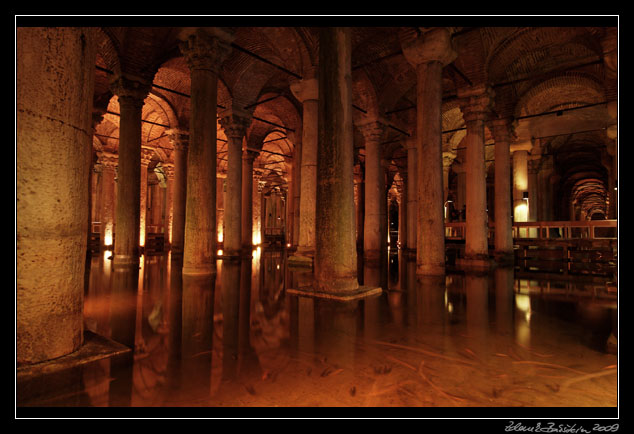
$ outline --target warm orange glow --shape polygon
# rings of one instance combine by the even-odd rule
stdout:
[[[255,231],[254,230],[252,237],[252,241],[253,245],[260,245],[261,243],[261,234],[259,230]]]
[[[222,228],[220,228],[218,234],[218,242],[223,242],[224,237],[223,236],[223,232]]]
[[[223,254],[223,250],[218,250],[217,253],[218,256],[222,256]]]
[[[104,236],[104,245],[107,246],[112,246],[113,242],[113,236],[112,223],[107,223],[106,226]]]
[[[521,203],[517,202],[514,208],[514,221],[517,222],[524,222],[528,221],[528,202],[523,200]]]

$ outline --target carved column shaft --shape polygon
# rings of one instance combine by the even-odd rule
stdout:
[[[124,77],[118,77],[112,84],[114,94],[118,96],[120,108],[119,157],[117,190],[116,221],[117,234],[115,240],[113,266],[120,265],[124,266],[138,264],[139,256],[141,197],[141,126],[143,101],[148,94],[150,88],[149,84],[131,80]]]
[[[385,206],[380,206],[385,195],[385,174],[381,164],[382,156],[381,141],[386,127],[381,122],[375,121],[359,127],[365,138],[365,178],[364,182],[365,188],[364,201],[365,199],[364,216],[364,264],[377,265],[380,259],[383,239],[387,237],[386,214]]]
[[[442,96],[442,72],[443,66],[452,62],[457,55],[452,46],[451,36],[446,28],[435,28],[424,33],[414,34],[410,33],[402,40],[403,52],[407,60],[416,68],[417,82],[417,119],[416,123],[417,157],[418,162],[417,173],[418,214],[417,221],[417,274],[428,275],[440,275],[445,273],[445,250],[443,206],[441,112]]]
[[[174,185],[173,189],[172,224],[171,249],[172,253],[183,254],[186,211],[187,179],[187,160],[189,137],[188,133],[181,131],[172,130],[170,133],[170,139],[174,147]]]
[[[258,154],[251,151],[245,150],[242,155],[242,221],[241,225],[242,233],[242,244],[245,254],[250,255],[253,244],[253,203],[254,199],[253,194],[253,163]]]
[[[316,219],[319,223],[316,228],[314,266],[315,290],[327,293],[347,293],[358,289],[357,272],[357,256],[355,242],[353,175],[353,142],[351,68],[351,37],[349,28],[320,28],[319,71],[319,144],[317,152],[317,164]],[[303,145],[307,144],[305,139]]]
[[[249,241],[242,238],[242,208],[243,202],[242,197],[244,192],[242,187],[243,177],[242,171],[243,161],[242,145],[250,120],[250,115],[233,111],[221,115],[220,123],[224,130],[227,137],[227,170],[225,202],[224,233],[223,249],[224,256],[240,256],[242,246]]]
[[[299,236],[297,253],[303,256],[313,256],[315,247],[315,227],[317,172],[318,111],[319,87],[318,79],[310,76],[309,77],[291,84],[291,91],[303,103],[302,141],[301,150],[300,188],[299,203]]]
[[[492,122],[492,130],[495,142],[495,172],[494,176],[495,190],[495,207],[494,211],[495,221],[495,254],[500,262],[506,262],[512,260],[513,250],[511,209],[511,187],[510,183],[511,175],[510,147],[511,135],[511,127],[508,119],[500,119]]]
[[[218,34],[211,35],[200,30],[188,35],[186,42],[182,42],[180,47],[190,69],[191,75],[191,115],[187,170],[186,217],[184,242],[183,275],[207,275],[215,273],[216,269],[215,259],[217,243],[216,210],[216,179],[217,99],[218,73],[220,66],[230,51],[230,44]]]
[[[493,95],[490,89],[482,86],[459,91],[458,95],[462,98],[462,104],[463,114],[467,127],[466,145],[467,149],[466,180],[466,223],[465,246],[465,258],[469,260],[488,260],[488,222],[486,208],[486,177],[484,135],[484,122],[489,114]]]

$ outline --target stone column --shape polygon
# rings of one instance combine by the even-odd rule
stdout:
[[[407,256],[411,256],[415,257],[415,253],[417,248],[417,220],[418,210],[417,159],[416,138],[411,138],[406,140],[407,148],[407,171],[408,175],[407,186],[407,215],[406,219],[407,229],[407,240],[406,245],[409,253]]]
[[[402,41],[403,53],[410,64],[416,68],[417,82],[417,121],[416,126],[417,136],[418,180],[417,257],[417,275],[439,275],[445,273],[445,247],[443,210],[441,104],[442,104],[442,68],[456,59],[457,53],[453,50],[450,32],[444,28],[435,28],[424,33],[420,32],[416,35]]]
[[[171,246],[171,252],[174,254],[183,254],[185,225],[186,209],[187,179],[187,160],[189,137],[188,132],[181,130],[173,129],[168,132],[170,140],[174,148],[174,181],[173,192]]]
[[[353,180],[353,142],[351,68],[351,28],[321,28],[319,40],[319,127],[317,157],[316,219],[319,223],[316,227],[314,264],[314,290],[320,293],[340,295],[348,295],[356,292],[359,288],[357,277],[357,258],[355,242],[355,222]],[[309,147],[305,136],[303,143],[304,147]]]
[[[102,191],[101,214],[100,241],[101,249],[112,249],[113,245],[115,230],[115,178],[118,161],[118,155],[106,152],[98,152],[98,160],[102,167]]]
[[[165,200],[165,244],[171,248],[173,229],[173,217],[174,203],[173,199],[174,189],[174,164],[167,163],[163,165],[167,182]]]
[[[448,203],[449,197],[449,172],[456,156],[455,152],[443,152],[443,212],[445,222],[450,222],[450,208]]]
[[[96,36],[93,28],[37,28],[17,27],[16,32],[16,203],[16,360],[18,366],[54,359],[77,350],[83,342],[83,302],[89,205],[86,189],[89,178],[88,156],[92,145],[92,129],[91,124],[96,52]]]
[[[537,177],[539,170],[540,163],[539,159],[532,159],[528,161],[528,190],[529,194],[528,213],[528,221],[534,222],[537,221],[537,211],[539,204],[541,200],[541,195],[538,189],[537,182]]]
[[[116,213],[116,225],[117,231],[115,241],[113,265],[130,265],[139,263],[141,176],[141,127],[143,103],[149,92],[150,84],[129,79],[124,76],[119,76],[111,84],[113,92],[118,98],[120,109],[119,156]]]
[[[294,142],[295,147],[293,154],[293,222],[292,245],[293,248],[297,248],[299,243],[300,217],[301,186],[301,160],[302,144],[301,139]]]
[[[300,182],[299,227],[299,241],[297,251],[291,262],[308,265],[313,261],[309,258],[314,255],[315,245],[315,227],[317,171],[318,111],[319,84],[314,71],[309,71],[305,78],[290,85],[291,90],[295,96],[303,105],[303,109]]]
[[[465,255],[463,265],[478,268],[489,266],[488,243],[488,221],[487,217],[485,152],[484,143],[484,122],[490,112],[490,107],[492,103],[493,92],[484,85],[467,89],[462,89],[458,91],[464,118],[467,127],[466,144],[466,212]]]
[[[225,198],[225,205],[223,243],[223,257],[240,256],[243,244],[246,240],[242,240],[242,197],[243,193],[242,180],[242,167],[243,163],[242,154],[243,140],[251,120],[250,115],[235,109],[230,109],[221,114],[220,123],[225,132],[227,139],[227,172]]]
[[[151,148],[142,147],[141,152],[140,190],[140,213],[139,242],[140,247],[143,249],[145,245],[147,224],[148,220],[151,220],[148,217],[148,182],[147,184],[148,176],[148,167],[154,152]]]
[[[242,220],[241,224],[242,234],[242,242],[243,254],[248,256],[251,255],[253,244],[253,228],[254,224],[253,217],[254,187],[253,178],[253,163],[259,153],[245,149],[242,154]]]
[[[528,152],[523,145],[517,146],[513,145],[511,146],[513,165],[513,216],[515,222],[524,222],[528,221],[528,201],[524,200],[524,193],[528,191]]]
[[[495,197],[494,211],[495,221],[495,248],[494,255],[497,262],[501,264],[513,264],[513,246],[512,231],[511,208],[511,188],[510,184],[511,174],[510,148],[511,134],[511,127],[509,119],[495,119],[491,125],[491,129],[495,142],[495,164],[494,168]]]
[[[385,130],[385,124],[379,120],[374,120],[358,126],[365,139],[365,177],[364,181],[365,187],[364,197],[365,201],[364,214],[364,265],[375,266],[380,264],[384,238],[387,236],[385,229],[386,207],[383,203],[385,194],[385,176],[382,164],[382,154],[381,143]]]
[[[216,212],[216,183],[217,97],[218,75],[220,67],[230,50],[229,35],[216,28],[209,28],[184,31],[181,37],[187,39],[179,45],[191,71],[191,115],[187,170],[186,214],[184,240],[183,275],[208,275],[216,272],[215,260],[217,241]]]
[[[408,229],[407,225],[408,205],[408,172],[401,172],[402,186],[400,191],[399,212],[399,221],[398,226],[400,247],[403,252],[408,246]]]

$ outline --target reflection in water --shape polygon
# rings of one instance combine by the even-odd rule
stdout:
[[[358,279],[383,288],[383,294],[347,303],[286,294],[286,289],[311,284],[311,270],[287,268],[285,251],[255,250],[251,259],[218,261],[218,276],[200,278],[182,277],[182,256],[143,257],[142,267],[110,269],[110,260],[102,255],[93,257],[85,308],[86,328],[132,348],[134,352],[84,365],[78,387],[46,402],[58,405],[135,406],[356,406],[502,407],[615,406],[617,401],[616,355],[605,344],[616,341],[616,301],[594,284],[517,279],[512,268],[498,268],[487,274],[451,273],[441,277],[416,276],[416,264],[392,253],[384,268],[364,266]]]

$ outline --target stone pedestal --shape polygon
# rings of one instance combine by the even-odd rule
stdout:
[[[439,275],[445,273],[444,209],[442,175],[442,130],[441,126],[442,82],[442,68],[452,62],[457,55],[453,48],[449,31],[444,28],[434,28],[426,32],[420,32],[416,35],[410,34],[402,40],[403,53],[410,64],[416,68],[417,82],[417,158],[418,162],[417,173],[418,212],[417,223],[417,273],[425,275]]]
[[[510,147],[511,135],[511,127],[509,119],[497,119],[491,122],[491,129],[495,142],[495,164],[494,168],[495,172],[495,206],[494,210],[495,222],[495,239],[494,243],[495,247],[494,254],[495,259],[498,264],[513,264],[513,245],[512,230],[511,207],[511,187],[510,183],[511,175]]]
[[[118,98],[120,109],[119,155],[116,210],[116,227],[117,231],[115,240],[113,266],[121,265],[125,266],[139,263],[141,192],[141,127],[143,102],[149,92],[150,84],[129,79],[124,76],[119,76],[111,84],[113,92]]]
[[[36,28],[18,27],[16,31],[16,66],[19,73],[16,77],[16,311],[16,361],[18,365],[37,363],[63,356],[78,350],[82,344],[83,328],[83,302],[89,207],[87,192],[89,177],[88,157],[92,142],[92,101],[96,52],[96,35],[92,28]]]
[[[203,30],[197,29],[180,36],[186,36],[186,40],[180,44],[180,48],[188,64],[191,74],[191,115],[187,170],[187,183],[186,214],[183,261],[183,275],[200,276],[216,273],[215,259],[217,243],[216,210],[216,185],[217,93],[219,68],[230,51],[230,37],[215,27]]]
[[[459,265],[474,268],[489,268],[488,240],[488,220],[487,216],[485,152],[484,145],[484,122],[489,114],[493,95],[491,89],[484,86],[459,90],[458,95],[461,99],[461,105],[465,122],[467,126],[466,145],[467,149],[466,168],[466,212],[465,255]]]

